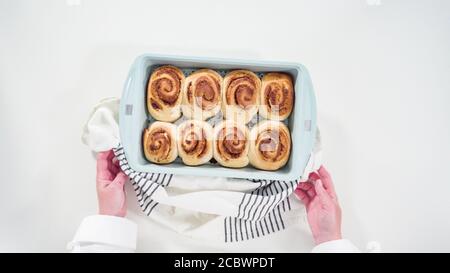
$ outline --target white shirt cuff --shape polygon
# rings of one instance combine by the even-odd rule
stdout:
[[[361,251],[354,245],[349,240],[343,239],[339,239],[341,240],[335,240],[322,243],[314,247],[311,252],[314,253],[358,253]]]
[[[136,249],[137,232],[137,225],[133,222],[125,218],[105,215],[95,215],[84,218],[73,239],[68,245],[69,250],[77,246],[83,245],[94,244],[107,245],[133,251]]]

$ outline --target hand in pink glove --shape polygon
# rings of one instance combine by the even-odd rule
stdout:
[[[126,197],[124,189],[124,185],[128,178],[120,169],[120,168],[112,150],[109,151],[97,153],[97,192],[99,208],[99,214],[123,217],[126,215]]]
[[[317,173],[311,173],[307,182],[300,183],[295,192],[298,197],[299,197],[306,207],[308,220],[314,239],[317,244],[333,240],[337,240],[342,238],[341,233],[341,211],[330,175],[322,165]]]

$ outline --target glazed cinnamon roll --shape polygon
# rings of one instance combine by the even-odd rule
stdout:
[[[226,120],[216,125],[214,129],[214,159],[221,165],[227,167],[238,168],[247,166],[249,161],[248,159],[249,141],[249,133],[247,127],[232,120]]]
[[[153,71],[150,78],[147,89],[147,107],[151,116],[157,120],[171,122],[179,118],[181,114],[181,109],[180,105],[182,100],[181,91],[185,78],[183,72],[179,69],[173,66],[162,66]]]
[[[203,164],[208,162],[212,158],[213,154],[212,140],[213,136],[213,130],[211,125],[203,121],[193,120],[187,120],[180,124],[177,129],[177,133],[178,153],[181,158],[186,165],[194,166]]]
[[[291,113],[293,108],[294,100],[294,89],[291,78],[288,74],[280,73],[266,73],[262,79],[262,84],[260,100],[259,112],[261,116],[268,119],[279,120],[283,120],[287,118]]]
[[[259,169],[266,170],[278,170],[286,164],[289,158],[291,147],[291,140],[289,131],[285,124],[278,121],[273,121],[267,120],[261,122],[254,127],[252,129],[250,133],[250,141],[249,158],[251,165]]]
[[[236,70],[229,73],[225,76],[222,91],[222,111],[226,119],[240,120],[240,122],[248,123],[258,111],[259,96],[261,87],[261,81],[255,73],[245,70]]]
[[[148,128],[144,130],[143,137],[143,145],[145,157],[150,161],[155,163],[162,164],[171,163],[176,159],[177,155],[176,130],[176,126],[170,123],[155,121]]]
[[[182,109],[183,115],[190,119],[205,120],[215,115],[220,111],[221,99],[221,88],[223,79],[216,71],[209,69],[201,69],[196,71],[187,77],[183,89],[183,97],[181,109]]]

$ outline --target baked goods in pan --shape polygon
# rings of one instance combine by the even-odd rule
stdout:
[[[242,124],[240,124],[233,120],[225,120],[215,126],[214,131],[214,141],[213,145],[214,149],[214,159],[221,165],[227,167],[238,168],[247,166],[249,161],[248,159],[249,141],[249,132],[246,126]]]
[[[203,121],[195,120],[187,120],[182,123],[178,125],[177,131],[177,135],[178,153],[182,160],[184,164],[194,166],[203,164],[208,162],[213,156],[213,129],[211,125]]]
[[[263,117],[268,119],[279,120],[283,120],[287,118],[291,113],[293,108],[294,102],[294,89],[291,77],[287,74],[283,73],[268,73],[263,76],[262,80],[262,84],[260,100],[259,107],[259,114]]]
[[[176,159],[177,155],[176,129],[175,125],[170,123],[164,122],[155,121],[148,128],[144,130],[143,137],[143,145],[145,157],[150,161],[155,163],[162,164],[171,163]]]
[[[261,81],[255,73],[247,70],[235,70],[228,73],[224,78],[214,70],[208,69],[201,69],[194,72],[186,78],[179,68],[167,64],[154,70],[150,77],[147,88],[147,106],[149,114],[156,120],[143,132],[143,145],[145,157],[151,162],[159,164],[172,163],[179,155],[184,164],[192,166],[198,166],[209,162],[213,158],[222,166],[233,168],[242,168],[249,164],[258,169],[275,171],[283,167],[289,159],[292,144],[289,129],[282,121],[289,117],[293,110],[294,100],[294,89],[292,79],[289,74],[276,72],[265,73]],[[213,127],[204,120],[215,116],[221,109],[225,119]],[[249,131],[246,125],[259,112],[262,118],[269,119],[260,122]],[[182,112],[187,119],[177,126],[171,123],[180,118]]]
[[[181,91],[184,83],[185,77],[182,71],[178,68],[173,66],[165,65],[154,70],[150,77],[147,89],[147,107],[151,116],[157,120],[171,122],[179,118],[181,114],[181,109],[180,105],[182,100]]]
[[[291,147],[291,139],[289,131],[284,123],[277,121],[267,120],[259,123],[253,127],[250,133],[250,139],[249,158],[251,165],[259,169],[266,170],[275,170],[279,169],[285,165],[289,158]]]
[[[199,69],[186,78],[182,93],[183,98],[181,108],[184,116],[191,119],[205,120],[215,115],[220,111],[221,99],[221,88],[223,79],[221,75],[215,71],[210,69]]]
[[[258,111],[259,96],[261,87],[261,81],[255,73],[247,70],[236,70],[227,74],[224,79],[222,90],[222,111],[226,119],[230,119],[238,121],[240,123],[248,123]]]

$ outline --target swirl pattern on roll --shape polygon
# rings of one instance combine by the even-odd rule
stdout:
[[[181,114],[181,90],[183,86],[185,78],[181,70],[176,67],[175,66],[167,66],[162,66],[154,70],[150,77],[147,90],[147,108],[152,117],[160,121],[172,122],[179,118]]]
[[[262,117],[269,119],[279,120],[283,120],[287,118],[291,113],[293,108],[294,102],[294,89],[291,77],[287,74],[283,73],[266,73],[262,79],[262,84],[260,100],[260,106],[259,112]]]
[[[215,115],[220,111],[221,99],[221,90],[223,79],[216,71],[209,69],[199,69],[186,78],[183,90],[183,94],[182,113],[188,118],[192,119],[205,120]]]
[[[171,163],[176,159],[177,155],[176,128],[176,126],[170,123],[156,121],[151,124],[150,127],[144,130],[143,139],[143,145],[145,157],[150,161],[155,163],[162,164]]]
[[[249,135],[247,127],[239,124],[231,119],[220,123],[214,128],[214,157],[218,163],[223,166],[237,168],[244,167],[248,165]]]
[[[285,165],[289,158],[291,147],[291,140],[289,131],[285,124],[278,121],[273,121],[267,120],[261,122],[254,127],[252,129],[250,133],[250,145],[249,158],[251,165],[259,169],[268,170],[275,170],[279,169]]]
[[[261,81],[255,73],[245,70],[236,70],[229,73],[225,76],[222,91],[222,110],[226,119],[232,119],[241,121],[248,123],[258,111],[258,107],[261,85]]]
[[[213,130],[210,124],[203,121],[193,120],[187,120],[179,125],[177,131],[178,154],[186,165],[194,166],[203,164],[208,162],[212,158],[213,154],[212,140]]]

